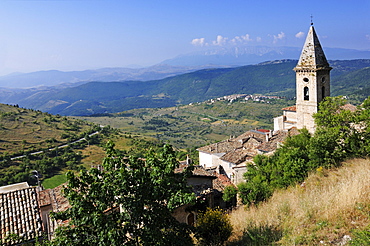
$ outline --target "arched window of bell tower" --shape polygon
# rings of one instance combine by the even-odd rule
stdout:
[[[308,87],[304,87],[303,96],[304,94],[304,100],[307,101],[309,100],[309,88]]]

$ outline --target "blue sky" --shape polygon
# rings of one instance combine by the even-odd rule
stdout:
[[[370,50],[370,0],[313,0],[309,1],[295,0],[212,0],[167,0],[129,1],[123,0],[115,1],[111,0],[29,1],[20,1],[0,0],[0,76],[13,72],[26,72],[55,69],[65,71],[107,67],[123,67],[133,65],[149,66],[181,54],[208,49],[213,47],[246,45],[289,46],[302,47],[310,24],[310,15],[312,14],[315,28],[324,47],[331,47]]]

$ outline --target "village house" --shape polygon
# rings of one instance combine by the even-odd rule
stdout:
[[[196,197],[196,204],[185,204],[176,209],[173,213],[172,216],[176,218],[179,222],[188,224],[193,226],[196,221],[196,217],[198,212],[204,210],[208,207],[211,208],[217,207],[222,208],[229,208],[236,205],[236,201],[229,202],[225,202],[222,198],[223,193],[226,187],[233,184],[227,176],[223,174],[219,174],[211,170],[209,171],[200,166],[195,166],[192,175],[188,178],[187,183],[192,189]],[[182,172],[188,164],[182,162],[176,172]]]
[[[198,149],[199,155],[199,162],[204,168],[217,170],[217,173],[224,174],[235,184],[237,184],[243,181],[243,175],[247,170],[248,163],[252,163],[255,155],[262,154],[272,154],[289,134],[293,135],[297,133],[296,129],[292,129],[291,131],[283,131],[273,132],[270,130],[258,129],[260,130],[251,130],[237,137],[229,139],[206,146],[202,147]]]
[[[70,207],[68,200],[63,195],[62,190],[64,185],[61,185],[51,189],[40,190],[38,194],[39,200],[39,207],[43,225],[44,230],[44,234],[47,235],[47,239],[50,240],[53,236],[56,228],[64,223],[61,221],[58,222],[51,218],[50,217],[50,212],[57,212],[64,211]]]

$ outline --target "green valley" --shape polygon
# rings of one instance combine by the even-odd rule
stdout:
[[[266,128],[271,129],[273,126],[273,118],[281,114],[281,108],[294,104],[294,100],[278,99],[274,98],[268,99],[266,98],[259,101],[245,100],[245,96],[231,102],[228,100],[210,100],[205,102],[166,108],[157,108],[135,109],[102,117],[76,117],[79,119],[93,122],[97,124],[108,125],[119,129],[127,135],[139,135],[153,137],[170,144],[179,149],[191,149],[225,139],[231,136],[236,136],[248,130],[256,128]]]

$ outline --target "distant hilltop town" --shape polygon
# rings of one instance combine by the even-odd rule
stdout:
[[[232,94],[234,95],[229,95],[221,97],[216,98],[214,99],[210,99],[202,103],[212,103],[213,103],[217,101],[227,101],[231,103],[236,100],[239,99],[243,99],[244,97],[244,100],[249,101],[261,102],[270,103],[270,100],[273,100],[284,99],[284,97],[276,96],[257,95],[239,94]],[[191,103],[188,105],[192,105],[195,103]],[[200,104],[202,104],[201,103],[197,103]]]

